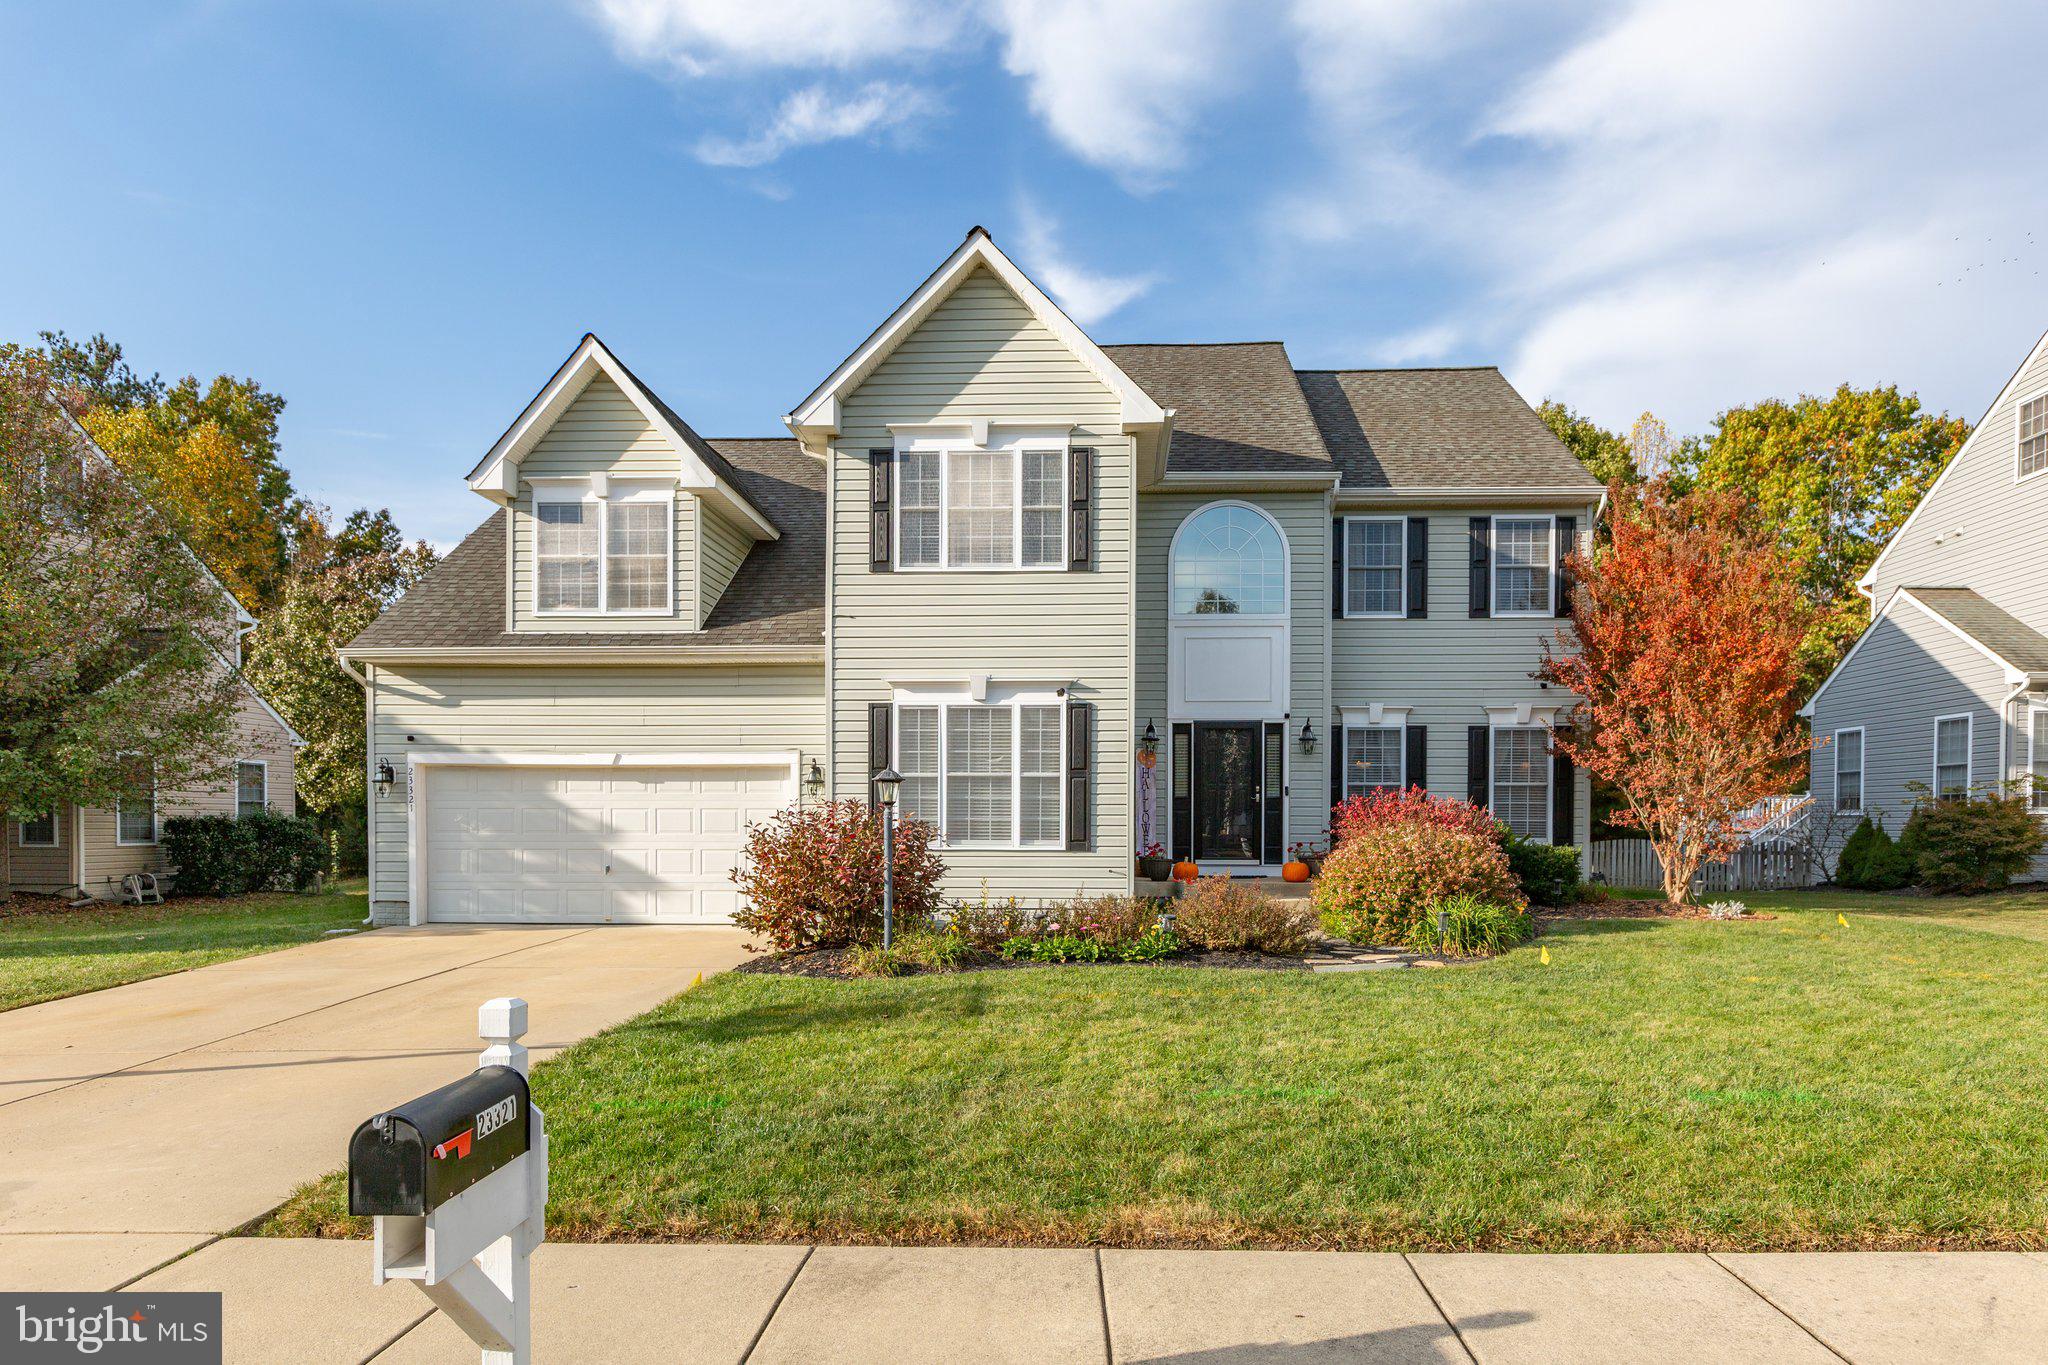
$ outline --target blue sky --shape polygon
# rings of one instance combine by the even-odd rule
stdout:
[[[9,211],[0,215],[0,336],[106,331],[148,370],[248,373],[286,396],[285,455],[302,490],[337,507],[390,504],[407,530],[448,545],[487,510],[459,480],[585,330],[594,330],[707,435],[774,434],[784,414],[978,221],[1103,341],[1282,338],[1301,366],[1498,362],[1531,400],[1557,395],[1621,428],[1647,408],[1692,431],[1726,405],[1855,383],[1895,381],[1972,420],[2048,322],[2048,164],[2038,103],[2048,6],[1853,0],[1476,4],[1460,0],[1001,0],[810,5],[788,0],[500,0],[487,4],[223,0],[52,5],[0,1],[0,63]]]

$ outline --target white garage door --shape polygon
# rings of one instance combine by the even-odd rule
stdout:
[[[791,800],[788,768],[559,768],[435,766],[425,769],[426,919],[445,922],[725,923],[740,904],[729,874],[740,854],[747,825],[765,820]]]

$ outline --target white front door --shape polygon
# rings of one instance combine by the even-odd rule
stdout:
[[[794,799],[787,767],[585,768],[435,765],[419,770],[424,783],[425,919],[444,922],[725,923],[740,906],[739,892],[728,876],[738,861],[748,824],[764,821]]]

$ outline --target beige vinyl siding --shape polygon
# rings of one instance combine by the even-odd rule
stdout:
[[[2040,347],[2001,400],[1982,419],[1965,449],[1887,551],[1874,573],[1873,609],[1880,609],[1898,586],[1953,586],[1970,588],[2037,630],[2048,631],[2048,478],[2046,473],[2016,481],[2016,414],[2019,403],[2048,391],[2048,346]]]
[[[1175,534],[1188,515],[1217,501],[1247,502],[1264,510],[1279,523],[1288,544],[1290,638],[1286,805],[1287,843],[1322,840],[1328,826],[1329,746],[1325,720],[1330,708],[1325,661],[1329,638],[1330,513],[1327,495],[1321,490],[1311,493],[1149,493],[1140,495],[1138,527],[1137,698],[1136,728],[1140,733],[1150,720],[1162,739],[1157,802],[1161,841],[1171,847],[1169,802],[1168,623],[1170,554]],[[1303,719],[1314,717],[1319,744],[1314,754],[1303,754],[1297,741]]]
[[[57,847],[27,846],[20,842],[20,821],[8,820],[2,837],[6,839],[9,856],[8,885],[15,890],[51,893],[63,891],[75,885],[72,862],[76,844],[74,808],[67,804],[57,811]]]
[[[1468,727],[1488,723],[1487,708],[1522,704],[1568,708],[1574,698],[1539,685],[1530,675],[1540,664],[1544,641],[1553,640],[1562,620],[1546,618],[1470,618],[1470,517],[1520,511],[1577,516],[1581,544],[1589,537],[1595,505],[1530,508],[1399,508],[1402,517],[1425,516],[1429,523],[1428,618],[1332,620],[1331,685],[1332,713],[1373,703],[1409,707],[1408,723],[1426,727],[1427,787],[1433,794],[1462,800],[1468,796]],[[1578,773],[1573,842],[1583,845],[1590,836],[1590,778]],[[1352,515],[1391,515],[1390,510],[1352,510]]]
[[[708,505],[700,504],[698,543],[700,586],[699,624],[708,618],[751,547],[752,538],[736,526],[724,515]]]
[[[1112,393],[991,274],[977,270],[846,399],[830,466],[833,783],[838,796],[864,797],[868,772],[867,705],[891,700],[890,680],[985,674],[999,687],[1005,679],[1069,680],[1073,698],[1094,703],[1093,842],[1091,849],[948,850],[947,891],[963,898],[981,894],[1035,900],[1126,889],[1131,880],[1130,809],[1134,481],[1132,442],[1120,433],[1119,405]],[[1094,562],[1083,572],[870,572],[867,449],[891,445],[890,426],[977,417],[1074,428],[1072,444],[1095,448],[1097,481],[1093,500]]]
[[[372,765],[379,756],[390,761],[401,780],[389,795],[373,795],[373,912],[383,923],[404,921],[408,909],[407,800],[404,785],[409,750],[524,751],[550,753],[798,751],[803,771],[824,752],[824,681],[819,665],[605,668],[488,667],[372,669]]]
[[[222,779],[187,788],[159,791],[157,806],[159,826],[176,815],[236,814],[235,761],[262,760],[268,767],[268,808],[283,814],[295,814],[295,751],[288,733],[245,689],[237,706],[230,749],[220,756],[225,769]],[[121,879],[131,872],[167,872],[160,845],[122,845],[117,840],[118,824],[114,808],[82,809],[77,820],[80,856],[79,883],[87,893],[106,898],[118,897]],[[67,841],[74,834],[72,825],[63,832]]]
[[[534,490],[529,480],[545,478],[581,478],[600,471],[615,478],[675,483],[680,473],[676,453],[626,395],[605,375],[596,376],[520,463],[519,495],[510,509],[514,631],[563,632],[694,631],[699,502],[694,495],[678,488],[675,499],[675,582],[669,615],[633,615],[537,616],[533,610]]]

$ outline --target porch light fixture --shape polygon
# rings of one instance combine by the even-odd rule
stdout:
[[[1139,742],[1139,749],[1142,754],[1149,756],[1156,756],[1159,746],[1159,738],[1153,723],[1149,718],[1147,725]]]
[[[395,781],[395,772],[388,760],[380,758],[376,767],[374,780],[377,793],[380,797],[388,795]]]
[[[1317,743],[1317,737],[1313,731],[1312,719],[1305,719],[1299,737],[1299,743],[1303,753],[1313,753]]]
[[[813,758],[810,762],[807,774],[805,779],[806,787],[815,794],[821,792],[825,785],[825,778],[821,765],[817,759]]]

